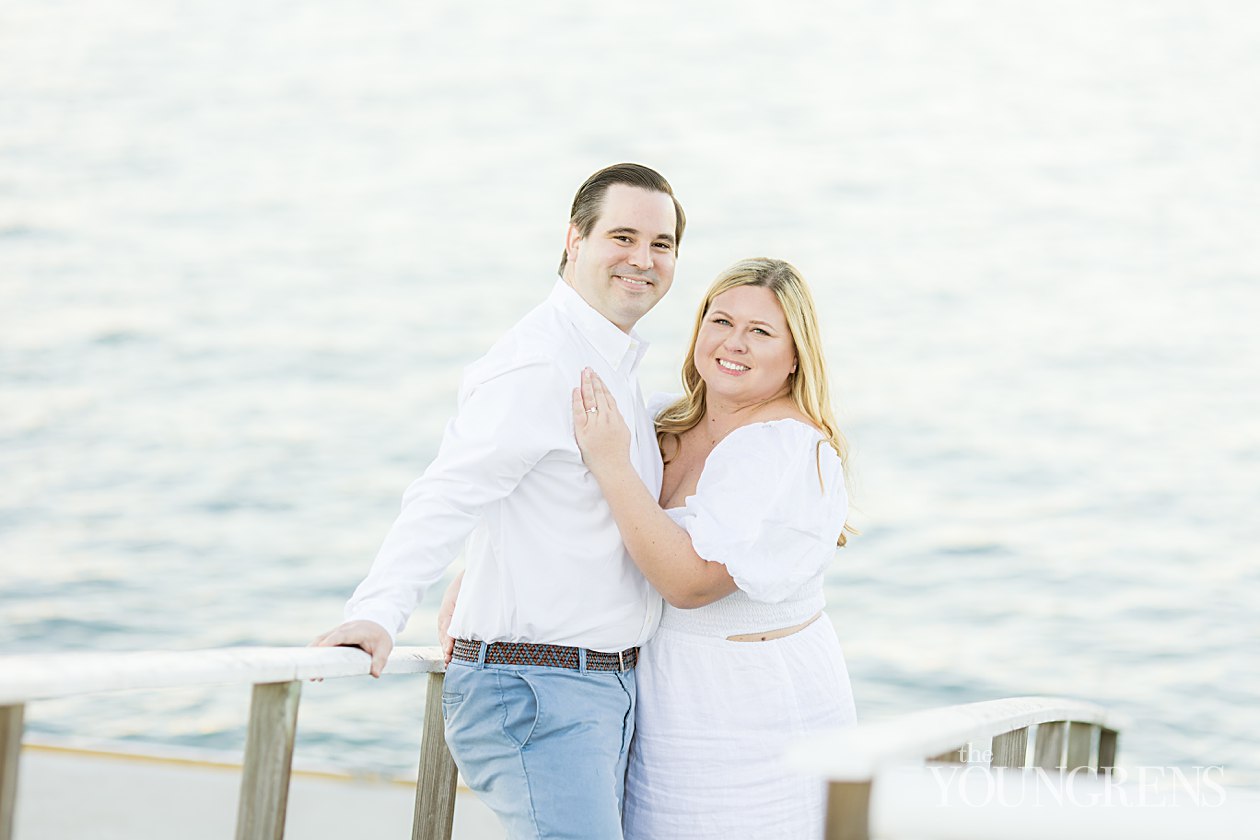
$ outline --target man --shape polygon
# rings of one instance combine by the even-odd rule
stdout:
[[[661,601],[626,554],[618,530],[572,436],[571,392],[589,366],[608,384],[631,426],[634,467],[654,494],[659,494],[662,469],[653,427],[635,376],[646,347],[632,327],[669,289],[686,218],[667,181],[648,167],[623,163],[595,173],[577,190],[557,282],[550,296],[464,373],[456,416],[448,426],[436,459],[404,495],[402,510],[368,574],[346,607],[346,623],[316,640],[319,645],[357,645],[372,655],[371,673],[377,677],[419,597],[438,580],[467,541],[465,574],[449,633],[456,639],[442,697],[448,745],[467,783],[501,817],[511,838],[621,838],[620,812],[627,752],[633,729],[637,648],[655,631]]]

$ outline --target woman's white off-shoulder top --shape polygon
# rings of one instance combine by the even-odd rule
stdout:
[[[804,622],[824,607],[823,575],[834,556],[847,511],[843,466],[837,454],[813,426],[790,418],[738,427],[721,440],[707,458],[695,492],[682,507],[667,510],[672,519],[687,531],[699,557],[724,564],[739,588],[734,594],[696,609],[666,608],[660,626],[683,632],[722,637],[787,627]],[[667,402],[653,398],[651,407],[658,412]]]

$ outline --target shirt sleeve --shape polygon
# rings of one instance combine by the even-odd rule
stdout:
[[[790,420],[744,426],[731,433],[710,454],[694,495],[688,498],[681,525],[689,532],[695,552],[706,561],[724,563],[739,589],[755,600],[774,604],[788,598],[822,570],[834,557],[837,542],[848,509],[842,464],[834,451],[814,428]]]
[[[569,387],[549,360],[526,360],[488,369],[486,364],[474,365],[464,377],[456,414],[448,424],[435,459],[404,493],[401,512],[389,531],[368,573],[345,607],[345,620],[373,620],[396,637],[429,587],[438,582],[461,549],[487,506],[506,497],[545,454],[563,443],[557,437],[572,435]]]

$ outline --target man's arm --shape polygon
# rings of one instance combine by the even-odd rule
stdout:
[[[382,626],[372,621],[362,620],[347,622],[317,637],[309,646],[358,646],[371,656],[370,674],[378,679],[382,672],[394,645],[392,637]]]
[[[454,639],[448,633],[465,572],[461,571],[453,580],[444,594],[442,603],[439,609],[437,624],[439,646],[443,649],[445,663],[449,665],[453,655]]]
[[[540,458],[553,448],[558,436],[567,435],[568,410],[562,395],[567,391],[548,360],[516,364],[464,387],[457,416],[448,424],[437,456],[426,472],[406,490],[400,515],[391,528],[367,575],[347,604],[344,623],[315,641],[322,646],[357,645],[373,655],[373,675],[378,675],[396,636],[427,589],[439,581],[489,504],[505,498]]]

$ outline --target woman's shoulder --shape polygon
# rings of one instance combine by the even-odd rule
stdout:
[[[729,444],[728,449],[794,449],[812,444],[823,439],[826,435],[805,415],[790,414],[782,416],[773,416],[757,420],[735,428],[719,443],[717,448]]]
[[[736,428],[715,446],[708,459],[702,479],[710,475],[715,479],[733,475],[758,476],[762,482],[775,483],[775,476],[791,485],[799,479],[811,478],[808,484],[816,487],[816,478],[825,478],[824,485],[843,484],[843,463],[820,429],[807,418],[785,416],[756,421]]]
[[[812,424],[793,417],[783,417],[746,424],[733,430],[710,453],[699,478],[695,495],[697,502],[708,507],[735,510],[749,528],[765,522],[798,523],[843,522],[843,511],[847,502],[843,463],[820,430]]]

